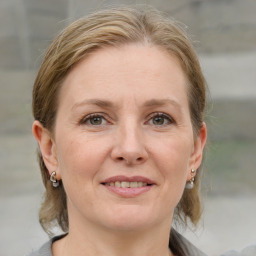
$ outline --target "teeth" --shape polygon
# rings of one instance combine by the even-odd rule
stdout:
[[[138,184],[137,182],[130,182],[130,187],[133,188],[137,188]]]
[[[115,187],[121,187],[121,183],[118,181],[117,181],[114,183]]]
[[[123,182],[125,181],[121,182],[121,187],[124,188],[128,188],[129,186],[129,182]]]
[[[133,182],[121,181],[118,181],[114,182],[107,183],[104,185],[115,187],[130,188],[136,188],[140,187],[147,186],[147,183],[141,182]]]

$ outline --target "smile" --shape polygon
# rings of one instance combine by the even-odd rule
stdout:
[[[143,182],[135,182],[119,181],[115,181],[117,182],[113,182],[105,183],[104,185],[113,187],[130,188],[137,188],[147,186],[151,185],[150,184]]]
[[[124,176],[117,176],[106,179],[104,182],[100,183],[111,192],[114,193],[119,196],[127,198],[130,198],[138,196],[149,191],[154,187],[155,183],[149,179],[141,176],[128,177]]]

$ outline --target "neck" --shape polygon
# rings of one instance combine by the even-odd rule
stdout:
[[[102,229],[95,228],[91,225],[86,225],[86,228],[81,228],[81,225],[74,225],[70,224],[69,234],[62,239],[54,243],[53,248],[53,256],[60,256],[73,255],[80,256],[84,255],[91,256],[103,255],[112,256],[126,256],[131,255],[136,256],[140,256],[144,255],[149,256],[168,256],[173,255],[169,248],[169,239],[170,225],[164,225],[168,223],[158,224],[156,228],[150,228],[150,230],[130,231],[121,231]]]

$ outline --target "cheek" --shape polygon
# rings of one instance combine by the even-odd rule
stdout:
[[[70,138],[63,143],[59,144],[58,153],[59,168],[63,179],[65,179],[65,176],[71,176],[75,177],[80,178],[84,176],[90,176],[94,174],[97,170],[101,162],[104,158],[107,151],[106,146],[105,148],[97,142],[97,140],[92,141],[90,140],[86,140],[83,138],[75,138],[70,136]],[[109,145],[104,143],[102,144]]]
[[[181,175],[187,171],[188,166],[193,146],[193,143],[191,139],[187,137],[183,137],[175,136],[177,137],[168,138],[162,142],[159,146],[154,148],[154,151],[158,154],[159,158],[159,164],[163,165],[159,168],[165,170],[169,169],[169,172],[175,175],[176,174],[177,176]]]
[[[175,137],[177,139],[170,139],[165,141],[159,148],[155,148],[155,152],[157,152],[158,156],[158,162],[157,160],[158,168],[161,173],[164,180],[164,184],[165,188],[164,189],[167,194],[182,194],[186,182],[187,176],[189,169],[189,161],[193,146],[192,145],[192,141],[188,138]]]
[[[61,174],[61,178],[67,195],[68,204],[80,208],[81,201],[88,207],[92,207],[93,201],[91,197],[95,183],[95,177],[100,169],[100,153],[97,149],[97,144],[91,144],[84,140],[75,140],[74,138],[69,140],[64,144],[60,145],[58,158],[59,160],[59,170]],[[86,194],[86,197],[82,196]]]

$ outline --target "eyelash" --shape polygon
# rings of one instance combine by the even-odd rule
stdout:
[[[164,118],[169,123],[165,124],[161,124],[160,125],[154,124],[150,124],[158,127],[165,126],[176,123],[175,122],[173,118],[172,118],[168,115],[164,113],[160,112],[158,112],[150,114],[148,118],[147,119],[146,123],[154,119],[152,118],[159,117]],[[90,114],[82,118],[79,124],[84,125],[95,126],[99,126],[104,125],[106,124],[93,125],[95,124],[87,124],[87,122],[91,120],[93,118],[100,118],[104,120],[105,120],[105,122],[109,123],[108,120],[109,119],[105,117],[105,114],[101,113],[92,113],[94,114]]]

